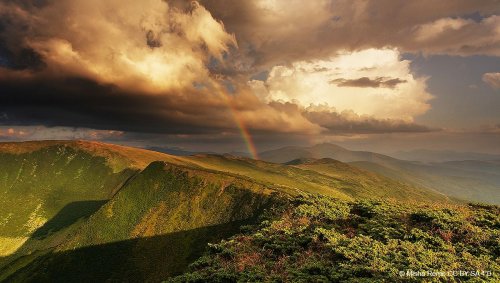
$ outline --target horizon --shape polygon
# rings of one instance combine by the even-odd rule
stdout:
[[[282,146],[257,152],[257,158],[249,152],[232,150],[228,151],[192,151],[178,147],[158,146],[149,146],[143,147],[130,145],[126,143],[115,143],[98,140],[72,139],[49,139],[47,140],[0,141],[0,144],[5,143],[36,143],[51,142],[55,144],[59,142],[80,142],[97,143],[105,145],[114,145],[142,149],[166,154],[176,156],[191,156],[203,154],[216,155],[228,155],[253,159],[257,160],[261,160],[260,155],[272,152],[279,152],[291,148],[297,148],[309,150],[322,145],[331,145],[352,152],[365,152],[379,154],[396,159],[408,161],[414,161],[428,163],[436,162],[461,161],[500,161],[500,154],[496,154],[477,152],[463,152],[451,150],[437,150],[417,149],[405,151],[400,150],[396,151],[388,152],[371,151],[362,149],[354,149],[330,142],[323,142],[308,146],[300,145],[296,145]],[[309,157],[301,157],[297,159],[303,158],[316,160],[325,159],[333,159],[328,157],[319,157],[315,158]],[[431,156],[425,155],[430,153]]]

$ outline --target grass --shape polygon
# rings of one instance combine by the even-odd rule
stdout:
[[[454,202],[442,194],[398,181],[331,159],[325,159],[293,165],[285,165],[230,156],[208,155],[199,155],[189,158],[192,162],[202,167],[249,177],[254,181],[263,183],[295,195],[299,191],[322,194],[346,200],[352,200],[358,198],[378,198],[382,197],[394,199],[433,202]]]
[[[420,282],[424,279],[428,282],[476,282],[485,281],[494,282],[500,280],[500,263],[498,259],[500,254],[500,210],[499,206],[477,205],[417,205],[400,202],[364,201],[360,200],[351,202],[324,196],[306,194],[296,198],[286,205],[267,214],[267,218],[259,224],[246,227],[245,232],[210,246],[206,254],[190,266],[190,271],[180,276],[168,279],[167,282]],[[419,277],[401,276],[399,272],[414,271],[461,271],[477,272],[478,276],[434,277],[423,278]]]
[[[94,200],[105,200],[110,198],[115,190],[134,174],[135,170],[125,169],[116,173],[107,165],[104,157],[92,155],[86,152],[63,146],[52,146],[34,151],[16,154],[0,152],[0,193],[4,194],[0,201],[0,219],[3,219],[0,228],[0,237],[21,237],[28,236],[46,221],[51,218],[69,203],[77,201]]]
[[[162,162],[153,162],[124,186],[113,198],[66,235],[64,241],[56,246],[50,253],[37,258],[30,258],[30,263],[22,262],[22,268],[18,264],[19,260],[10,260],[8,268],[4,273],[4,279],[15,282],[32,281],[51,281],[60,278],[90,278],[94,281],[104,280],[99,272],[89,274],[81,270],[100,270],[108,275],[105,279],[121,281],[136,277],[122,270],[122,261],[117,262],[116,255],[127,256],[126,262],[134,267],[141,266],[140,273],[149,278],[163,274],[176,275],[201,254],[208,241],[214,241],[235,234],[241,225],[259,216],[265,209],[282,200],[278,193],[265,188],[234,177],[186,168]],[[164,267],[163,271],[153,268],[147,268],[156,257],[163,259],[157,265]],[[81,258],[93,258],[97,261],[92,263]],[[50,230],[42,227],[41,231]],[[102,270],[102,266],[106,266],[106,270]]]
[[[427,201],[431,200],[441,202],[451,201],[448,197],[440,193],[422,188],[399,181],[365,170],[332,159],[327,158],[300,163],[294,166],[306,170],[310,170],[330,177],[339,179],[343,181],[341,190],[348,192],[356,198],[381,198],[408,201]]]
[[[0,281],[52,281],[58,278],[64,281],[88,278],[92,281],[136,279],[140,281],[153,278],[157,281],[180,273],[201,254],[209,241],[218,241],[239,232],[239,226],[264,215],[269,220],[251,228],[252,233],[260,233],[270,240],[269,245],[279,245],[273,240],[287,240],[284,248],[291,252],[310,252],[301,247],[302,235],[295,232],[296,225],[306,224],[307,237],[320,237],[316,228],[334,228],[334,217],[348,218],[356,229],[369,222],[369,214],[380,207],[369,201],[382,199],[389,203],[383,206],[384,212],[377,225],[391,225],[409,215],[411,207],[424,205],[461,211],[472,211],[456,204],[441,195],[409,185],[332,160],[301,162],[294,165],[286,165],[229,156],[203,155],[188,157],[177,157],[145,150],[93,142],[73,141],[46,141],[48,142],[0,143],[0,192],[6,197],[0,199],[0,241],[5,247],[4,258],[0,258]],[[258,265],[262,255],[243,254],[243,266]],[[219,270],[200,269],[198,264],[185,279]],[[298,268],[298,262],[275,258],[282,261],[284,268]],[[384,232],[380,226],[373,230],[360,232],[359,236]],[[349,236],[353,227],[339,227],[338,233]],[[229,268],[230,264],[205,257],[212,264],[220,264]],[[303,193],[325,196],[318,199],[301,197]],[[496,223],[489,214],[484,214],[483,221]],[[134,269],[140,277],[135,277],[124,268]],[[220,276],[230,273],[232,269],[220,269]],[[125,265],[120,265],[120,256],[124,257]],[[276,227],[286,230],[283,235]],[[364,208],[365,204],[374,208]]]

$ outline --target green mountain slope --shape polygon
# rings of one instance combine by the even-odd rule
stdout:
[[[32,151],[13,153],[0,149],[0,193],[2,197],[0,201],[0,238],[4,244],[1,249],[1,255],[7,255],[17,248],[35,231],[53,217],[62,209],[69,204],[81,201],[96,201],[108,199],[137,171],[129,168],[118,171],[114,171],[104,157],[96,156],[84,151],[65,146],[55,145]],[[55,222],[52,229],[57,230],[62,228]],[[94,212],[90,208],[89,213]]]
[[[300,160],[290,164],[279,164],[226,155],[203,155],[180,157],[139,149],[93,142],[75,141],[49,141],[51,142],[0,143],[0,193],[5,194],[0,211],[0,241],[3,253],[0,257],[0,281],[19,282],[128,281],[159,281],[181,273],[202,254],[209,242],[217,242],[239,232],[242,225],[254,223],[264,214],[288,203],[290,198],[305,193],[325,195],[346,201],[377,199],[432,203],[448,203],[453,201],[442,195],[410,185],[333,160]]]
[[[403,200],[426,201],[448,201],[449,199],[440,193],[395,181],[383,176],[368,172],[332,159],[297,165],[278,164],[263,161],[259,161],[241,157],[212,155],[198,155],[190,158],[191,161],[203,167],[224,172],[228,172],[248,177],[255,182],[260,182],[279,190],[296,195],[298,191],[327,195],[349,200],[360,198],[378,198],[383,197]]]
[[[449,196],[471,201],[475,201],[494,204],[500,203],[500,181],[497,174],[488,172],[489,168],[484,171],[477,171],[482,169],[478,166],[475,170],[466,169],[440,164],[425,164],[413,163],[387,164],[383,165],[372,162],[351,162],[352,165],[407,183],[413,184],[425,188],[433,189]]]
[[[400,200],[409,201],[423,201],[432,199],[446,201],[447,197],[441,194],[399,181],[394,180],[385,176],[361,169],[333,159],[327,158],[315,160],[307,160],[303,162],[295,161],[291,162],[296,164],[293,166],[306,170],[314,171],[323,175],[342,180],[344,185],[340,189],[348,192],[358,198],[379,198]]]
[[[39,282],[56,280],[72,282],[86,278],[90,281],[112,280],[119,281],[141,281],[145,279],[149,281],[158,281],[169,276],[181,273],[204,249],[207,242],[219,240],[239,231],[239,226],[259,216],[266,207],[270,207],[278,199],[269,189],[233,177],[202,171],[193,170],[162,162],[153,162],[125,186],[108,202],[66,237],[65,241],[49,253],[33,259],[29,264],[21,259],[10,264],[19,271],[9,272],[8,281],[20,282],[29,281]]]
[[[435,163],[425,163],[400,160],[380,154],[362,151],[351,151],[333,144],[320,144],[312,147],[287,147],[271,151],[264,152],[260,154],[263,160],[275,162],[288,162],[295,159],[306,158],[316,159],[325,158],[330,158],[349,163],[353,165],[417,187],[425,188],[464,200],[500,204],[500,173],[497,161],[466,161]]]
[[[93,142],[75,141],[40,141],[42,142],[0,143],[0,224],[0,258],[0,269],[18,257],[57,246],[64,240],[66,234],[79,225],[82,219],[90,216],[112,197],[131,178],[153,160],[165,160],[178,164],[189,163],[180,158],[145,150]]]

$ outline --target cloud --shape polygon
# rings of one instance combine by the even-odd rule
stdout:
[[[34,126],[14,127],[0,127],[0,137],[2,140],[13,141],[38,140],[105,140],[118,139],[124,135],[124,132],[116,131],[100,130],[81,128],[55,127]]]
[[[202,0],[203,5],[218,19],[223,21],[227,30],[235,34],[240,47],[244,47],[234,59],[233,64],[240,66],[245,66],[249,72],[299,60],[308,60],[329,57],[341,50],[354,51],[371,48],[396,48],[403,52],[412,52],[429,54],[470,55],[500,55],[499,17],[500,9],[497,1],[493,0],[470,1],[466,0],[442,0],[437,6],[433,0],[411,1],[385,0],[350,1],[346,0],[333,1],[329,0],[309,1],[251,0],[234,1],[230,0]],[[470,19],[472,14],[477,15],[475,20]]]
[[[424,53],[431,54],[464,55],[471,55],[476,54],[500,56],[500,16],[494,15],[484,18],[478,22],[471,19],[455,18],[450,17],[438,19],[434,21],[416,26],[411,37],[415,38],[413,43],[415,47],[407,46],[408,51],[420,51]]]
[[[438,6],[429,0],[406,2],[392,0],[340,1],[259,0],[255,1],[204,0],[199,2],[151,0],[139,1],[108,0],[28,1],[2,1],[0,10],[0,124],[11,127],[44,126],[41,131],[57,137],[56,128],[94,129],[102,134],[111,131],[131,137],[157,136],[159,142],[167,136],[174,139],[199,137],[199,141],[237,139],[241,127],[245,127],[260,140],[300,138],[334,134],[386,133],[407,132],[419,133],[435,130],[415,123],[415,118],[429,110],[431,95],[427,90],[426,78],[415,76],[410,69],[410,61],[401,59],[399,54],[410,51],[431,54],[472,55],[477,54],[498,55],[498,5],[493,1],[442,1]],[[466,16],[477,11],[479,19],[471,19]]]
[[[474,20],[469,20],[458,18],[442,18],[430,23],[424,24],[417,27],[417,40],[422,41],[433,39],[438,37],[448,32],[453,31],[457,31],[470,24],[474,24]]]
[[[494,89],[500,89],[500,73],[496,72],[498,73],[487,73],[483,74],[482,79],[487,84]]]
[[[57,78],[30,76],[22,78],[0,76],[0,86],[2,90],[0,97],[0,111],[5,119],[0,120],[0,125],[20,126],[41,125],[48,127],[63,127],[86,128],[106,131],[129,132],[169,135],[188,135],[192,137],[199,135],[219,135],[222,139],[239,131],[235,119],[236,115],[254,135],[274,135],[279,136],[283,134],[317,135],[334,130],[340,133],[375,132],[422,131],[422,128],[411,126],[411,122],[384,120],[377,124],[379,118],[373,117],[341,114],[335,123],[341,123],[346,126],[333,127],[334,122],[324,123],[317,115],[335,116],[331,107],[304,107],[296,103],[272,101],[267,104],[260,101],[249,91],[242,91],[236,96],[223,99],[216,93],[198,91],[175,93],[164,96],[138,95],[133,92],[125,91],[115,86],[99,84],[90,80],[81,78]],[[370,123],[377,128],[368,129]]]
[[[29,134],[24,130],[11,127],[0,127],[0,138],[4,140],[14,140],[26,137]]]
[[[250,91],[242,91],[237,95],[230,96],[215,89],[209,89],[172,92],[165,95],[145,95],[125,90],[113,85],[101,84],[85,78],[69,77],[56,78],[38,75],[14,75],[8,72],[3,75],[0,68],[0,112],[8,119],[0,120],[0,125],[44,125],[50,127],[61,126],[148,133],[179,134],[212,134],[238,131],[236,119],[243,122],[245,126],[255,132],[285,132],[317,133],[320,127],[312,123],[298,113],[279,110],[261,102]]]
[[[8,43],[3,46],[16,67],[21,68],[35,63],[30,61],[43,60],[47,67],[45,71],[53,74],[79,76],[105,83],[110,83],[125,88],[156,93],[189,87],[195,82],[210,82],[210,75],[205,65],[212,58],[222,58],[222,54],[228,51],[228,47],[236,44],[234,36],[226,32],[222,23],[216,21],[204,7],[193,1],[191,5],[178,6],[162,0],[128,1],[70,0],[72,1],[49,1],[43,8],[16,4],[10,1],[0,7],[0,17],[7,19],[1,21],[3,26],[9,25],[0,32],[0,37]]]
[[[493,124],[485,125],[481,126],[477,132],[480,133],[481,133],[500,134],[500,123],[496,123],[498,124]]]
[[[305,108],[311,105],[324,105],[335,111],[353,111],[358,114],[371,116],[377,119],[398,119],[412,122],[415,116],[425,113],[431,107],[428,103],[432,96],[426,91],[426,78],[414,78],[409,67],[409,61],[401,60],[398,50],[388,49],[369,49],[351,53],[347,52],[340,55],[321,60],[299,61],[293,63],[289,66],[277,66],[272,68],[265,82],[253,80],[248,82],[258,97],[267,102],[274,101],[290,102],[298,104]],[[379,77],[383,73],[388,79]]]
[[[329,82],[337,85],[341,87],[364,87],[377,88],[381,87],[388,88],[393,88],[402,83],[406,83],[406,80],[402,80],[398,78],[394,78],[378,77],[372,79],[368,77],[362,77],[357,79],[344,79],[342,78],[333,80]]]
[[[374,117],[366,116],[361,116],[351,111],[344,111],[340,113],[334,112],[329,110],[316,107],[309,107],[304,114],[310,121],[316,123],[326,129],[328,130],[323,133],[327,135],[338,134],[344,135],[347,134],[367,134],[390,133],[423,133],[427,132],[438,131],[439,129],[432,128],[425,126],[402,120],[392,119],[375,119]]]

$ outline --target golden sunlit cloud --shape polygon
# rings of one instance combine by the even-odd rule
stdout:
[[[304,61],[295,62],[290,66],[277,66],[273,68],[265,82],[254,80],[249,82],[256,94],[265,102],[276,101],[296,103],[304,107],[312,105],[323,105],[340,112],[350,110],[361,115],[367,115],[384,119],[400,119],[411,121],[415,116],[425,113],[429,108],[428,102],[432,97],[426,90],[426,78],[417,78],[410,72],[409,61],[401,60],[399,52],[394,49],[368,49],[356,52],[344,52],[339,55],[324,60]]]
[[[168,2],[159,0],[133,1],[100,1],[96,0],[82,1],[74,0],[53,3],[30,20],[36,22],[33,26],[38,29],[39,36],[28,39],[28,45],[41,54],[51,71],[82,76],[97,80],[101,82],[115,84],[123,88],[154,92],[159,92],[179,89],[190,86],[196,81],[209,81],[209,74],[205,66],[211,56],[220,59],[223,53],[228,50],[228,46],[236,44],[234,37],[226,32],[222,24],[214,19],[205,8],[194,2],[184,10],[171,6]]]

